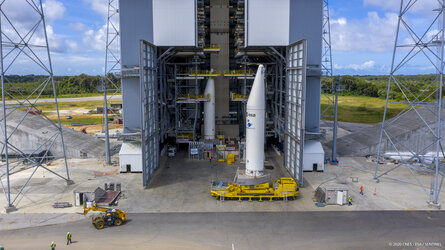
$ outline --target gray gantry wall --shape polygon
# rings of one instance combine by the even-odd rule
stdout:
[[[141,99],[139,75],[134,75],[136,72],[132,69],[139,66],[140,60],[140,40],[144,40],[153,44],[153,21],[152,0],[126,0],[124,1],[119,1],[120,21],[121,54],[122,72],[122,87],[123,109],[124,132],[129,132],[133,128],[141,128]]]
[[[131,1],[120,1],[120,21],[121,55],[123,74],[122,84],[124,129],[125,132],[130,132],[132,128],[140,128],[141,124],[141,111],[140,88],[139,78],[130,74],[135,72],[125,70],[133,68],[139,64],[139,41],[142,40],[158,45],[154,42],[154,37],[153,2],[157,0],[133,0]],[[307,61],[309,68],[321,68],[322,40],[322,1],[306,0],[289,0],[289,44],[304,39],[308,41],[308,46]],[[307,77],[306,96],[306,109],[305,130],[308,132],[318,133],[320,120],[320,107],[321,77],[317,70],[313,71],[310,70]],[[260,1],[267,2],[267,0],[258,0]],[[189,43],[183,46],[190,46]]]
[[[290,0],[290,33],[289,35],[290,43],[293,43],[303,39],[307,39],[307,62],[308,68],[321,68],[322,52],[322,21],[323,1],[319,0]],[[308,132],[318,133],[320,125],[320,107],[321,85],[321,73],[316,70],[315,71],[309,70],[307,75],[306,86],[305,130]]]

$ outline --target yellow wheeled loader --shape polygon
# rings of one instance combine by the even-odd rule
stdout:
[[[120,226],[126,219],[126,212],[118,209],[113,209],[102,207],[94,206],[90,206],[92,207],[85,208],[84,211],[84,215],[86,215],[91,211],[95,211],[104,212],[97,216],[93,216],[91,217],[92,223],[95,227],[97,229],[101,229],[105,227],[103,226]]]

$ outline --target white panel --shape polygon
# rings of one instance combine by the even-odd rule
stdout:
[[[247,2],[247,44],[249,46],[285,46],[289,45],[289,22],[290,4],[289,0],[252,0]]]
[[[195,0],[153,0],[153,33],[154,45],[159,46],[196,46],[196,36],[195,32],[196,22],[195,24],[196,14]]]
[[[337,194],[337,204],[339,205],[343,205],[343,191],[338,191]]]
[[[304,140],[304,126],[305,110],[304,105],[306,78],[306,53],[307,41],[303,40],[288,46],[286,70],[287,71],[286,80],[286,97],[285,146],[285,166],[290,172],[293,177],[298,180],[300,188],[303,186],[303,162]]]

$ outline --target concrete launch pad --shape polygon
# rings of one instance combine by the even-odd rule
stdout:
[[[122,197],[119,201],[118,207],[130,213],[161,212],[233,212],[260,211],[264,212],[273,211],[341,211],[364,210],[438,210],[427,205],[428,197],[416,183],[408,169],[404,168],[397,169],[389,175],[382,177],[378,184],[372,177],[374,163],[364,157],[341,157],[339,165],[327,165],[324,172],[305,172],[305,186],[300,189],[300,197],[293,201],[265,201],[261,202],[237,201],[219,201],[211,197],[210,192],[211,182],[217,180],[232,182],[237,169],[244,166],[238,162],[230,166],[225,163],[188,159],[186,152],[181,151],[173,158],[162,157],[161,168],[156,171],[148,189],[143,189],[140,184],[140,174],[136,173],[112,173],[118,166],[107,166],[103,163],[103,159],[89,159],[69,160],[74,185],[66,186],[62,180],[53,176],[48,171],[39,169],[25,190],[24,195],[19,197],[17,204],[17,210],[9,215],[0,215],[3,220],[0,230],[7,228],[19,226],[14,216],[21,214],[29,214],[33,213],[52,214],[62,213],[73,214],[81,212],[82,207],[73,207],[60,209],[52,208],[52,204],[56,202],[74,202],[73,190],[93,190],[98,187],[103,187],[106,182],[122,183]],[[320,185],[329,186],[333,185],[347,187],[353,200],[353,206],[343,206],[333,205],[322,207],[316,207],[313,198],[315,189]],[[281,166],[282,158],[276,154],[272,149],[266,155],[266,174],[270,174],[272,180],[288,176],[288,172]],[[12,178],[12,194],[16,193],[29,171],[23,171]],[[55,223],[44,216],[38,216],[42,218],[27,219],[27,224]],[[418,177],[425,185],[429,184],[431,176],[425,173]],[[5,207],[6,203],[3,196],[0,200],[0,207]],[[359,194],[361,184],[364,186],[364,195]],[[60,168],[64,166],[55,164],[50,168]],[[94,173],[108,173],[112,174],[100,176]],[[69,220],[83,217],[69,216]],[[353,176],[358,182],[352,182]]]

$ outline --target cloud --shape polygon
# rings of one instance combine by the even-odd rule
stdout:
[[[108,1],[100,0],[84,0],[84,2],[90,5],[92,10],[99,14],[105,18],[107,17],[108,5]]]
[[[12,24],[4,20],[2,24],[2,30],[4,34],[4,41],[17,43],[21,41],[21,36],[27,42],[30,37],[29,43],[35,45],[46,46],[46,42],[43,30],[43,23],[39,23],[40,17],[38,13],[34,10],[32,6],[25,1],[7,1],[2,4],[2,9]],[[46,29],[50,47],[53,52],[63,52],[66,48],[61,37],[55,33],[52,25],[55,20],[63,18],[66,9],[63,4],[55,0],[47,0],[42,5],[44,10],[46,23]],[[39,25],[35,32],[30,32],[31,30],[37,23]],[[15,31],[17,30],[19,34]]]
[[[106,37],[106,25],[103,26],[97,30],[89,29],[87,30],[83,33],[82,42],[89,47],[94,50],[99,51],[105,51]]]
[[[420,13],[428,15],[428,14],[431,15],[433,9],[437,9],[439,7],[439,3],[438,0],[418,0],[409,10],[410,12],[415,13]],[[396,0],[363,0],[364,7],[365,6],[374,6],[384,10],[394,11],[398,13],[400,9],[400,1]],[[404,7],[406,7],[408,3],[412,2],[410,1],[404,1]]]
[[[56,20],[58,19],[62,19],[66,10],[65,6],[62,3],[55,0],[46,0],[43,4],[44,13],[46,18],[45,20],[49,23],[51,23]]]
[[[336,19],[332,19],[330,22],[331,25],[346,25],[347,23],[347,19],[345,18],[340,18]]]
[[[385,52],[391,50],[394,42],[396,28],[398,17],[398,15],[394,13],[385,13],[382,18],[377,12],[368,12],[367,17],[363,19],[346,20],[348,19],[343,17],[336,19],[332,19],[331,24],[332,49],[342,51],[355,51],[378,52]]]
[[[105,51],[106,43],[107,24],[108,10],[108,1],[98,0],[82,0],[90,6],[93,11],[101,15],[104,19],[104,24],[96,29],[89,29],[83,32],[82,42],[88,47],[96,51]],[[113,24],[109,25],[110,33],[116,33],[115,28],[119,31],[119,15],[112,15],[109,22]],[[118,44],[120,39],[115,39],[112,43],[110,49],[114,51],[119,51]],[[119,2],[115,0],[114,4],[114,8],[118,8],[117,3]],[[112,34],[110,39],[114,38]]]
[[[70,28],[74,31],[81,31],[85,30],[85,26],[84,24],[80,22],[75,22],[77,23],[71,23],[69,24]]]
[[[370,70],[375,68],[375,61],[369,60],[371,61],[367,61],[361,64],[351,64],[344,66],[335,64],[334,67],[334,69],[346,69],[358,71],[366,70]]]
[[[77,42],[70,40],[66,40],[65,42],[68,47],[69,50],[73,52],[78,52],[79,50]]]

